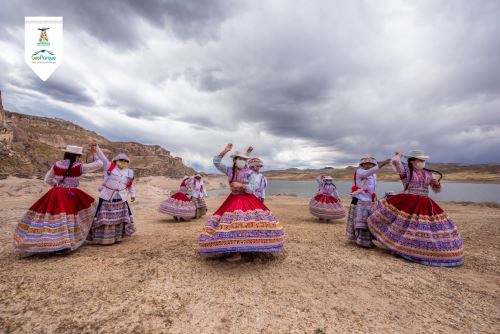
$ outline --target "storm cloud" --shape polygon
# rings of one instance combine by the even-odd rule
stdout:
[[[495,1],[385,1],[383,6],[371,1],[132,1],[91,1],[69,2],[48,0],[43,2],[27,1],[17,4],[3,0],[0,16],[0,45],[4,51],[0,57],[0,87],[4,92],[4,102],[8,109],[57,117],[70,114],[90,128],[114,139],[160,144],[198,168],[210,170],[210,158],[231,140],[241,150],[251,143],[266,163],[267,168],[342,166],[354,163],[362,154],[371,153],[381,160],[397,150],[425,149],[435,162],[500,162],[500,75],[499,2]],[[65,61],[47,82],[42,82],[24,65],[24,16],[64,16]],[[30,105],[29,92],[45,96],[37,105]]]

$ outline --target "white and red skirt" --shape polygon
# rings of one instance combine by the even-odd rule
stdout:
[[[20,251],[27,253],[47,253],[61,251],[73,251],[79,248],[85,241],[91,226],[95,210],[95,203],[94,198],[78,188],[62,188],[55,187],[50,190],[44,195],[34,204],[30,208],[21,219],[16,228],[14,235],[14,246]]]
[[[284,251],[285,235],[282,225],[266,206],[256,197],[252,194],[230,194],[229,196],[216,212],[212,216],[205,225],[199,239],[200,253],[204,256],[211,256],[215,255],[239,252],[270,252],[268,253],[280,252]]]
[[[346,216],[346,211],[340,200],[333,196],[322,194],[318,194],[310,200],[309,205],[309,209],[312,215],[319,218],[329,220],[340,219]]]
[[[185,194],[181,192],[177,192],[169,198],[160,204],[158,211],[161,213],[176,217],[187,219],[193,219],[196,215],[196,206]]]
[[[458,266],[463,263],[463,241],[452,219],[429,197],[403,193],[379,201],[368,220],[368,226],[372,234],[387,248],[406,259],[425,265],[451,267]]]

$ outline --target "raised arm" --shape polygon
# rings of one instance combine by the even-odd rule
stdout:
[[[91,163],[82,164],[82,173],[89,173],[94,172],[102,168],[103,166],[103,162],[95,157],[93,162]]]
[[[377,164],[376,166],[366,170],[362,168],[358,168],[357,172],[356,170],[356,175],[362,178],[365,178],[372,175],[376,173],[380,168]]]
[[[215,156],[213,159],[214,166],[221,172],[225,174],[226,175],[228,175],[228,167],[224,164],[222,163],[222,159],[232,148],[232,144],[230,143],[228,144],[227,144],[224,150],[219,153],[219,155]]]
[[[214,155],[213,162],[214,166],[221,172],[226,175],[227,175],[228,170],[227,172],[228,167],[223,163],[222,162],[222,157],[219,155],[215,156]]]
[[[407,168],[404,163],[401,162],[401,157],[403,155],[399,152],[397,152],[394,157],[391,158],[391,164],[394,168],[395,170],[400,176],[403,179],[407,177]]]
[[[97,157],[102,163],[105,172],[106,171],[109,169],[111,163],[102,151],[99,146],[98,144],[96,147],[96,153]]]

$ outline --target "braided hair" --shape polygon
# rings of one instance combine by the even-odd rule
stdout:
[[[66,152],[64,154],[64,160],[69,160],[70,162],[70,163],[67,170],[65,172],[61,181],[61,183],[63,183],[65,179],[69,174],[76,160],[80,155],[72,153]]]
[[[405,186],[404,191],[406,191],[411,181],[413,176],[414,168],[412,162],[418,159],[413,157],[408,159],[408,167],[410,171],[409,179],[408,180]],[[425,168],[423,170],[429,171],[429,172],[438,174],[439,176],[438,182],[439,181],[443,178],[443,174],[440,172],[436,170]]]
[[[232,177],[230,183],[232,183],[234,181],[236,172],[236,159],[233,159],[232,175]]]

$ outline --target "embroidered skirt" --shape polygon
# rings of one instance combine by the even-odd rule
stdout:
[[[452,267],[461,265],[463,261],[463,241],[452,219],[431,198],[410,194],[400,194],[381,200],[377,205],[368,219],[368,226],[373,235],[386,247],[404,258],[424,265]]]
[[[14,233],[14,245],[17,250],[27,253],[47,253],[61,251],[73,251],[79,248],[84,242],[89,232],[94,214],[95,210],[95,203],[94,198],[77,188],[52,188],[35,203],[29,209],[18,224]]]
[[[127,202],[121,201],[122,200],[113,202],[100,199],[98,207],[87,240],[94,244],[109,245],[122,241],[123,237],[132,235],[136,230],[131,212]]]
[[[352,202],[350,206],[348,215],[346,231],[347,239],[356,242],[359,246],[366,247],[373,247],[373,237],[371,233],[368,228],[367,222],[369,215],[370,215],[375,204],[374,202],[370,202],[362,201],[357,200]]]
[[[196,215],[196,206],[183,192],[178,192],[160,204],[158,211],[161,213],[175,217],[187,219],[193,219]]]
[[[203,256],[209,256],[237,252],[280,252],[284,251],[285,235],[282,225],[266,206],[256,197],[252,194],[230,194],[229,196],[221,206],[212,216],[205,225],[199,238],[200,254]]]
[[[309,205],[309,209],[311,214],[316,217],[323,219],[331,220],[338,219],[345,217],[346,211],[340,200],[335,197],[327,195],[322,194],[318,194],[310,200]]]

